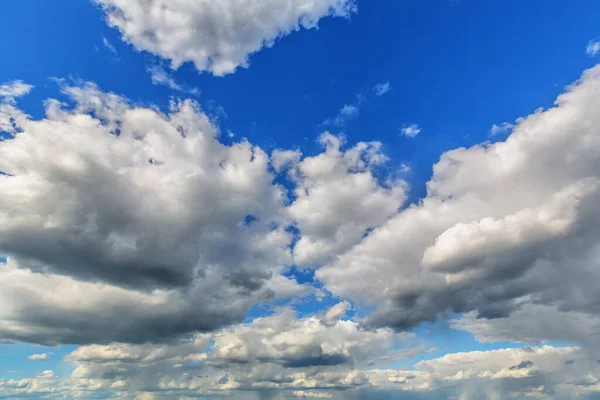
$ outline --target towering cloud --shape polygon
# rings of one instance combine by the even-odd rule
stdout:
[[[519,120],[512,133],[505,141],[454,150],[445,153],[434,167],[432,177],[427,186],[427,197],[420,202],[398,213],[359,244],[317,272],[317,276],[337,295],[376,305],[377,310],[367,318],[370,323],[404,329],[411,328],[424,321],[434,320],[439,313],[449,310],[459,313],[470,312],[485,318],[506,317],[525,303],[553,305],[561,311],[573,311],[597,316],[600,312],[596,299],[599,293],[595,283],[600,277],[599,253],[600,249],[599,212],[597,205],[600,198],[600,118],[596,110],[600,107],[600,66],[585,72],[582,78],[558,98],[554,107]]]

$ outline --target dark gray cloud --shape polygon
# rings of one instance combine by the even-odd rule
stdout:
[[[516,365],[512,366],[509,368],[512,372],[512,370],[517,370],[530,368],[534,365],[533,362],[526,360],[527,361],[523,361]]]

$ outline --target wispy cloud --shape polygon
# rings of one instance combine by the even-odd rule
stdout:
[[[29,93],[33,89],[32,85],[25,84],[22,80],[16,80],[0,85],[0,97],[11,98],[21,97]]]
[[[589,42],[586,48],[586,51],[588,55],[593,57],[600,53],[600,40],[596,39],[594,39]]]
[[[102,38],[103,44],[109,51],[116,55],[118,54],[116,49],[115,48],[107,38],[103,36]]]
[[[328,118],[321,124],[325,126],[345,127],[348,122],[357,118],[360,113],[360,107],[370,101],[374,96],[379,97],[383,96],[386,93],[391,90],[391,84],[388,82],[381,82],[372,87],[367,89],[363,88],[356,96],[356,100],[350,104],[345,104],[338,112],[336,116]]]
[[[177,83],[169,72],[161,65],[156,65],[147,67],[147,71],[150,75],[154,85],[158,85],[165,86],[173,90],[181,92],[186,92],[190,94],[195,95],[199,94],[199,90],[196,88],[190,88],[184,85]]]
[[[406,136],[412,138],[416,137],[417,135],[421,133],[421,128],[416,124],[410,124],[412,125],[403,126],[405,127],[401,128],[401,133]]]
[[[344,127],[348,121],[355,119],[359,116],[360,110],[358,106],[353,104],[349,105],[347,104],[341,108],[336,116],[332,118],[329,118],[324,121],[324,125],[334,126],[339,127]]]
[[[391,86],[390,82],[381,82],[383,83],[379,83],[374,86],[373,90],[377,97],[381,97],[382,96],[391,90]]]

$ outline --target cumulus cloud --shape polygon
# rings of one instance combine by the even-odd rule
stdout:
[[[360,243],[317,272],[317,277],[336,295],[374,305],[378,309],[367,317],[367,323],[408,329],[424,321],[431,321],[446,310],[462,313],[473,312],[479,317],[490,319],[507,317],[527,303],[553,306],[564,312],[577,312],[598,317],[600,311],[596,299],[599,274],[598,189],[600,154],[596,150],[600,143],[600,122],[596,111],[600,104],[600,66],[585,72],[582,78],[558,98],[553,108],[542,110],[519,120],[511,135],[504,141],[453,150],[445,153],[434,167],[433,175],[427,186],[427,196],[421,202],[398,213],[372,232]]]
[[[407,184],[380,173],[387,160],[378,141],[346,146],[343,138],[326,133],[319,138],[323,151],[309,157],[296,150],[276,150],[271,156],[246,141],[224,146],[209,118],[193,100],[173,102],[167,112],[132,104],[120,96],[100,91],[94,84],[61,84],[72,105],[47,100],[46,117],[35,121],[17,109],[17,98],[32,89],[21,83],[4,84],[0,110],[8,115],[9,140],[0,141],[0,251],[9,257],[0,267],[0,339],[48,344],[81,343],[66,359],[76,366],[71,377],[61,380],[50,371],[22,380],[0,380],[0,397],[133,398],[163,399],[220,396],[235,399],[311,398],[354,399],[394,398],[479,400],[512,398],[589,399],[600,391],[598,280],[599,276],[600,124],[600,67],[595,67],[557,99],[555,106],[518,120],[507,140],[448,151],[435,166],[425,199],[402,210]],[[449,310],[465,315],[450,322],[453,328],[467,330],[482,342],[510,341],[537,345],[549,340],[568,340],[583,347],[559,348],[547,346],[452,354],[416,363],[413,368],[385,369],[386,365],[425,350],[405,343],[408,336],[396,333],[433,319]],[[317,291],[286,277],[286,265],[316,269],[316,276],[341,302],[314,315],[300,316],[289,307],[276,308],[272,314],[240,325],[251,306]],[[351,308],[375,310],[363,318],[346,318]],[[284,186],[276,183],[279,173],[288,177]]]
[[[421,129],[418,125],[414,124],[412,124],[401,128],[401,133],[405,136],[410,138],[414,138],[415,137],[419,134],[421,133]]]
[[[108,23],[120,31],[124,40],[141,50],[148,51],[163,58],[171,60],[173,68],[178,68],[183,62],[191,61],[199,71],[206,71],[219,76],[234,72],[239,67],[247,67],[249,63],[249,56],[265,47],[271,47],[278,39],[300,29],[316,28],[319,20],[325,17],[348,17],[357,10],[354,0],[273,0],[257,2],[250,0],[227,0],[216,2],[208,0],[195,1],[135,0],[95,0],[102,8],[106,14]]]
[[[278,152],[273,156],[278,165],[288,165],[290,177],[296,186],[294,193],[295,201],[288,207],[288,211],[302,233],[294,248],[294,262],[301,267],[315,267],[331,260],[360,241],[368,229],[378,226],[397,211],[406,198],[406,184],[399,180],[389,180],[381,183],[376,177],[376,170],[388,160],[381,151],[381,142],[362,142],[349,149],[343,149],[343,138],[326,133],[321,136],[319,142],[326,150],[319,155],[302,159],[298,153]]]
[[[548,341],[566,341],[581,345],[590,350],[600,351],[600,316],[593,316],[582,312],[566,311],[559,310],[557,306],[525,303],[520,309],[505,317],[490,319],[477,317],[476,313],[468,313],[460,318],[451,321],[451,328],[469,331],[475,335],[476,339],[483,343],[504,342],[510,342],[525,343],[535,345]]]
[[[29,360],[36,361],[46,361],[50,358],[48,354],[46,353],[42,353],[40,354],[33,354],[27,357]]]
[[[8,263],[0,269],[0,338],[49,343],[68,342],[147,341],[198,330],[210,330],[242,319],[249,308],[257,302],[299,293],[300,287],[280,274],[291,259],[289,248],[292,237],[285,227],[284,194],[269,171],[269,157],[260,149],[245,141],[227,147],[217,140],[218,133],[196,103],[191,101],[173,102],[168,113],[132,105],[120,96],[101,92],[91,83],[62,88],[75,104],[69,109],[52,100],[47,102],[47,118],[34,121],[24,119],[13,139],[0,142],[0,248],[8,257]],[[25,93],[25,89],[12,89],[11,93]]]
[[[227,364],[227,369],[215,368],[208,359],[220,356],[206,352],[202,358],[195,350],[206,347],[208,340],[204,337],[189,341],[176,351],[174,346],[138,345],[85,346],[66,357],[78,366],[69,378],[60,381],[52,371],[47,371],[34,378],[12,381],[0,380],[0,395],[15,397],[48,393],[64,397],[139,398],[149,393],[156,399],[209,397],[239,399],[300,398],[365,399],[398,398],[431,400],[436,399],[452,399],[485,400],[512,398],[571,399],[589,399],[600,391],[600,365],[594,355],[578,347],[557,348],[549,346],[454,353],[417,363],[413,369],[356,369],[346,365],[324,368],[319,366],[287,367],[256,358],[247,363]],[[269,331],[262,329],[258,324],[256,332],[258,338],[274,338]],[[284,335],[285,341],[293,339],[295,344],[302,344],[302,336]],[[280,340],[268,341],[272,345],[281,344]]]
[[[67,356],[67,361],[75,363],[76,367],[72,375],[73,380],[103,381],[102,388],[112,387],[117,382],[121,382],[119,389],[140,392],[158,392],[168,397],[169,390],[179,390],[191,394],[233,395],[233,392],[246,393],[256,391],[283,390],[292,394],[297,391],[305,397],[313,397],[326,392],[314,390],[318,388],[349,388],[368,383],[368,377],[355,369],[369,366],[371,360],[388,353],[393,348],[403,345],[406,337],[394,334],[390,329],[364,330],[353,320],[341,320],[340,307],[334,306],[324,316],[317,314],[299,319],[293,310],[285,308],[270,316],[259,318],[247,324],[233,326],[213,333],[199,334],[175,344],[131,344],[89,345],[80,347]],[[333,313],[338,315],[335,321],[328,316]]]

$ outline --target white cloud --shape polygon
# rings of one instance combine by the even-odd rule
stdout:
[[[482,399],[535,398],[559,400],[588,399],[600,390],[600,366],[594,354],[577,347],[558,348],[549,346],[455,353],[417,363],[414,369],[364,369],[351,364],[334,367],[285,367],[279,364],[270,364],[269,359],[251,358],[249,363],[229,363],[214,367],[209,359],[219,357],[211,352],[200,358],[197,349],[206,348],[207,338],[196,338],[178,346],[127,346],[119,345],[82,347],[66,358],[78,366],[69,379],[59,380],[52,371],[46,371],[36,377],[20,380],[0,380],[0,395],[11,397],[51,393],[56,397],[72,397],[134,398],[151,393],[156,399],[201,397],[205,398],[258,399],[299,397],[310,398],[358,399],[404,398],[430,400],[443,398],[475,400]],[[296,327],[285,333],[286,326],[276,317],[270,321],[259,321],[255,327],[256,336],[247,335],[252,331],[250,324],[237,342],[233,336],[227,340],[228,348],[236,352],[244,350],[248,344],[255,343],[263,349],[262,339],[275,348],[305,346],[300,331],[290,335]],[[319,322],[304,318],[297,323],[305,333],[319,327]],[[362,346],[342,330],[337,332],[345,336],[348,344]],[[274,328],[281,331],[281,338],[271,333]]]
[[[27,360],[38,361],[46,361],[50,358],[48,354],[46,353],[43,353],[39,354],[33,354],[27,357],[29,359]]]
[[[344,128],[352,120],[357,119],[360,113],[360,107],[371,100],[373,96],[380,97],[392,89],[389,82],[376,84],[372,89],[367,90],[363,89],[356,96],[356,100],[350,104],[346,104],[339,110],[335,116],[325,119],[321,125],[325,127]]]
[[[154,109],[133,106],[117,95],[104,93],[91,84],[63,87],[76,104],[69,111],[55,101],[47,101],[47,119],[24,121],[13,139],[0,142],[0,189],[0,248],[8,257],[8,265],[0,270],[0,335],[1,339],[51,343],[74,343],[159,340],[197,330],[208,330],[243,319],[246,311],[257,302],[297,294],[305,289],[280,274],[291,259],[289,246],[293,236],[284,228],[288,224],[282,189],[274,183],[266,153],[245,141],[227,147],[217,140],[217,130],[196,103],[189,100],[173,103],[167,115]],[[244,223],[249,215],[255,218],[251,224]]]
[[[105,37],[103,36],[102,38],[103,44],[109,51],[115,55],[117,54],[117,51],[110,41]]]
[[[376,177],[376,169],[386,162],[387,158],[381,153],[381,143],[375,142],[366,143],[362,142],[349,149],[343,150],[343,139],[327,133],[320,136],[320,142],[326,151],[316,156],[300,159],[300,154],[280,152],[274,159],[279,161],[285,153],[285,162],[293,165],[289,175],[295,184],[295,201],[287,208],[302,234],[294,249],[294,262],[301,267],[316,267],[333,260],[337,255],[347,250],[361,240],[366,231],[381,224],[394,214],[406,199],[406,184],[399,180],[380,183]]]
[[[512,133],[505,141],[452,150],[444,154],[433,169],[433,175],[427,186],[427,196],[419,203],[397,213],[357,245],[318,271],[316,275],[334,295],[377,306],[377,310],[366,318],[368,323],[408,329],[424,321],[430,321],[446,310],[462,313],[473,311],[481,318],[505,318],[529,302],[557,306],[561,311],[600,316],[600,309],[594,300],[597,287],[591,283],[600,279],[598,213],[600,169],[600,115],[596,112],[600,105],[600,66],[583,73],[583,78],[559,97],[554,107],[519,120]]]
[[[336,325],[340,319],[346,315],[347,311],[351,309],[351,305],[348,301],[343,301],[330,308],[325,314],[322,320],[323,323],[328,326]]]
[[[503,123],[499,125],[493,123],[492,127],[489,132],[490,136],[495,136],[501,134],[507,133],[508,132],[515,127],[514,126],[514,125],[510,123],[506,122]]]
[[[546,341],[566,341],[579,344],[593,351],[600,351],[600,316],[592,316],[586,313],[561,311],[555,306],[525,303],[523,307],[506,317],[493,319],[477,318],[476,313],[468,313],[459,319],[451,321],[451,328],[465,330],[474,334],[478,341],[485,343],[502,342],[512,342],[525,343],[537,345]]]
[[[17,80],[0,85],[0,132],[5,132],[11,135],[20,130],[22,125],[29,117],[29,116],[16,107],[16,101],[15,99],[26,95],[33,89],[32,85],[26,84],[20,80]]]
[[[160,64],[156,64],[147,68],[147,72],[150,74],[153,85],[160,85],[165,86],[173,90],[181,92],[186,92],[192,95],[197,95],[199,92],[197,88],[188,88],[182,85],[178,84],[170,73]]]
[[[447,151],[435,166],[424,200],[398,212],[406,196],[406,183],[379,177],[386,158],[378,141],[344,147],[343,138],[322,134],[323,153],[307,156],[292,150],[275,151],[272,157],[246,141],[229,146],[218,141],[219,132],[194,101],[173,102],[168,113],[131,104],[118,95],[103,93],[90,83],[62,87],[75,104],[70,108],[50,100],[45,119],[12,121],[14,138],[0,143],[0,219],[0,249],[10,257],[0,272],[0,339],[47,343],[84,343],[67,358],[77,366],[70,379],[60,379],[51,371],[23,380],[0,379],[0,397],[135,398],[219,397],[264,400],[278,396],[368,400],[394,397],[467,400],[515,398],[588,399],[600,391],[598,340],[600,310],[597,300],[600,251],[599,231],[600,169],[600,68],[596,67],[557,100],[555,107],[518,120],[506,141]],[[503,340],[536,344],[549,340],[569,340],[584,347],[555,348],[550,346],[452,354],[417,363],[413,369],[371,369],[423,350],[407,346],[406,337],[387,328],[407,329],[449,310],[466,315],[450,323],[453,328],[467,330],[484,342]],[[293,260],[301,267],[317,267],[316,276],[341,302],[314,315],[300,317],[288,307],[246,324],[235,325],[254,304],[314,291],[283,276],[284,270]],[[17,113],[15,98],[29,91],[10,84],[1,104]],[[346,319],[346,313],[354,306],[360,311],[365,306],[377,309],[363,319]],[[275,181],[274,173],[288,173],[292,201]],[[294,224],[301,233],[295,239],[289,228]]]
[[[320,19],[328,16],[347,17],[357,9],[353,0],[271,0],[257,2],[253,0],[224,0],[217,2],[206,0],[195,1],[135,0],[94,0],[102,6],[108,17],[108,23],[119,29],[125,40],[141,50],[145,50],[172,61],[173,68],[177,68],[186,61],[193,62],[199,71],[208,71],[215,75],[222,75],[234,72],[239,67],[247,67],[249,63],[249,56],[265,47],[270,47],[279,39],[297,30],[315,28]]]
[[[379,83],[374,86],[373,90],[376,96],[379,97],[383,96],[385,94],[391,90],[391,86],[390,82],[382,82],[384,83]]]
[[[421,134],[421,129],[418,125],[414,124],[413,124],[406,126],[401,129],[401,133],[405,136],[412,138],[416,137],[420,132]]]
[[[334,396],[330,393],[322,392],[313,392],[301,390],[298,390],[291,393],[294,397],[305,398],[331,398]]]
[[[323,124],[327,126],[341,127],[345,127],[347,123],[351,120],[358,118],[360,111],[359,106],[352,104],[346,104],[340,109],[338,113],[335,117],[326,119]]]
[[[33,85],[26,84],[22,80],[17,80],[0,85],[0,98],[14,98],[21,97],[29,93],[33,89]]]
[[[111,344],[82,346],[68,355],[66,360],[77,365],[70,379],[103,382],[99,387],[118,390],[155,392],[159,398],[168,397],[170,390],[178,390],[182,394],[211,396],[226,395],[235,398],[234,392],[244,393],[240,398],[251,398],[251,392],[275,390],[284,391],[294,396],[293,392],[302,393],[305,398],[328,392],[316,388],[328,389],[351,388],[368,383],[367,376],[356,369],[366,367],[383,355],[393,353],[392,349],[403,344],[407,336],[394,334],[390,329],[365,330],[352,320],[328,319],[327,315],[340,313],[336,305],[325,316],[315,315],[300,318],[290,309],[282,309],[273,315],[257,319],[247,324],[234,326],[209,334],[199,334],[172,344],[152,345]],[[392,363],[403,359],[399,353]],[[331,392],[324,398],[333,398]]]
[[[600,40],[591,40],[586,47],[586,52],[589,56],[593,57],[600,53]]]

